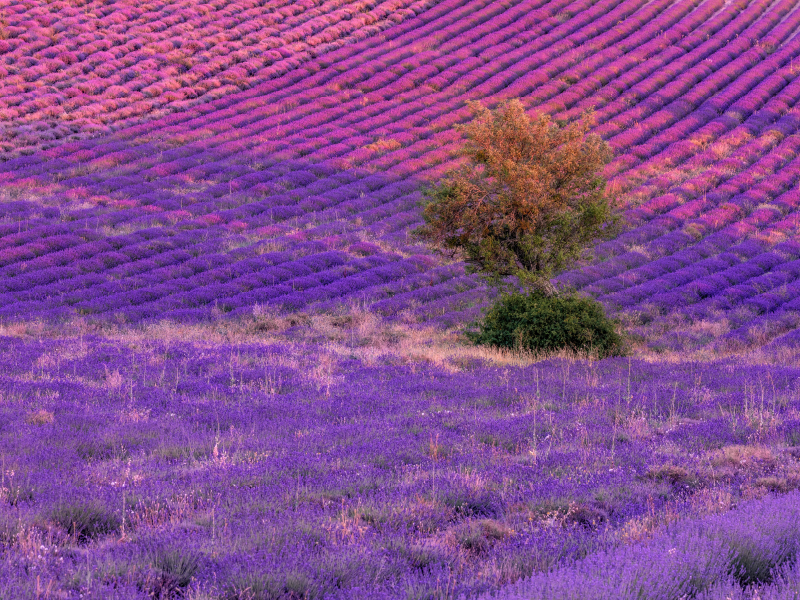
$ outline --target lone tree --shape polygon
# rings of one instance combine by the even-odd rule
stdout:
[[[566,126],[552,122],[546,114],[530,120],[519,100],[512,100],[491,111],[478,103],[469,103],[477,117],[463,128],[468,139],[463,153],[468,160],[460,169],[448,173],[443,182],[426,193],[428,201],[423,214],[426,223],[417,231],[429,242],[464,259],[470,271],[483,273],[493,285],[500,286],[506,277],[515,276],[523,288],[540,290],[547,295],[556,294],[549,278],[568,267],[585,254],[591,242],[610,233],[616,220],[604,192],[605,182],[598,172],[612,157],[608,145],[598,136],[590,134],[591,114]]]
[[[464,150],[467,164],[447,174],[443,182],[426,192],[428,199],[423,215],[426,222],[417,232],[434,245],[466,260],[469,271],[483,273],[496,288],[505,289],[510,275],[516,278],[520,286],[510,285],[511,290],[522,288],[528,293],[505,293],[487,312],[478,332],[467,333],[475,343],[537,351],[551,351],[566,348],[575,351],[591,351],[603,356],[623,353],[623,341],[598,302],[588,298],[559,294],[549,279],[587,254],[592,241],[614,233],[618,221],[604,193],[606,184],[599,171],[612,157],[606,142],[590,133],[591,114],[568,125],[552,122],[545,114],[531,121],[518,100],[513,100],[492,111],[475,102],[470,105],[477,117],[463,128],[468,140]]]

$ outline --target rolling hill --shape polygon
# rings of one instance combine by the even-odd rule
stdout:
[[[796,598],[800,469],[800,235],[800,8],[795,0],[240,0],[20,0],[0,0],[0,597],[231,600],[546,598]],[[491,107],[518,97],[528,112],[570,122],[589,110],[615,155],[603,174],[625,217],[624,231],[557,281],[598,299],[633,337],[637,355],[600,361],[570,356],[524,356],[465,346],[457,333],[491,298],[481,281],[414,238],[423,190],[462,160],[459,125],[471,120],[470,99]]]

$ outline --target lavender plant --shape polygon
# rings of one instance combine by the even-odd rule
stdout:
[[[0,431],[2,553],[2,590],[5,595],[36,596],[34,572],[61,595],[142,598],[155,595],[224,598],[312,596],[323,598],[476,597],[490,593],[508,597],[569,597],[596,584],[598,598],[613,584],[625,593],[664,597],[736,588],[779,589],[796,555],[796,493],[800,480],[795,460],[797,367],[747,365],[735,360],[715,363],[656,363],[624,358],[590,361],[554,359],[517,366],[501,363],[502,355],[462,356],[431,347],[429,358],[408,356],[401,327],[391,340],[356,316],[326,325],[309,317],[304,329],[288,321],[265,330],[245,321],[228,333],[223,327],[164,325],[137,330],[126,326],[46,338],[44,328],[2,337],[4,430]]]
[[[797,468],[798,178],[800,11],[793,0],[597,0],[378,2],[186,2],[132,5],[27,1],[0,6],[0,598],[432,598],[618,596],[775,599],[797,597]],[[443,329],[475,319],[489,295],[461,263],[433,255],[408,234],[421,223],[420,190],[459,165],[457,126],[471,119],[467,100],[494,107],[518,97],[526,111],[569,122],[593,107],[593,132],[608,143],[616,156],[602,171],[610,193],[622,200],[629,229],[595,248],[598,260],[561,274],[557,281],[593,296],[627,325],[644,357],[544,360],[460,346]]]

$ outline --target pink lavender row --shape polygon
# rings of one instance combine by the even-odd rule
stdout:
[[[675,207],[677,202],[683,197],[689,200],[700,195],[718,200],[722,198],[729,197],[734,193],[743,191],[742,185],[748,186],[752,185],[752,179],[748,180],[746,174],[737,174],[736,171],[745,167],[761,154],[768,152],[762,160],[765,168],[770,168],[774,170],[780,166],[775,160],[785,160],[796,153],[793,142],[791,138],[778,147],[774,154],[769,151],[773,141],[767,136],[762,139],[755,139],[748,145],[737,150],[728,158],[726,166],[707,170],[708,174],[715,177],[720,187],[716,191],[712,186],[708,195],[701,186],[703,181],[702,176],[698,177],[694,188],[674,188],[681,196],[669,194],[657,197],[634,211],[639,218],[643,217],[647,218],[648,212],[652,215],[652,208],[661,213],[665,208]],[[765,133],[771,130],[769,123],[762,123],[754,125],[756,129],[760,126]],[[745,140],[750,136],[746,129],[741,128]],[[705,161],[701,159],[702,155],[698,155],[697,165],[701,166]],[[732,140],[736,140],[738,135],[735,131],[730,134]],[[713,155],[711,149],[705,153],[710,159]],[[766,181],[760,185],[768,185]],[[797,121],[791,126],[796,127]],[[730,177],[731,169],[734,174]],[[727,177],[728,181],[723,180]]]
[[[742,220],[742,210],[736,204],[728,201],[737,199],[729,194],[715,194],[713,189],[710,196],[713,200],[695,201],[695,207],[690,203],[679,205],[668,213],[652,219],[632,232],[623,235],[619,240],[600,249],[600,253],[610,251],[613,246],[624,248],[624,243],[643,244],[648,241],[647,252],[651,258],[675,252],[680,246],[693,241],[691,236],[678,231],[676,228],[692,226],[707,236],[711,231],[718,231],[726,225],[740,231],[749,222],[761,229],[770,222],[775,222],[780,215],[794,210],[797,205],[798,196],[793,192],[788,192],[774,199],[776,210],[761,209]],[[604,267],[607,277],[624,271],[636,265],[625,264],[623,256],[619,256],[619,260],[607,263]],[[573,285],[580,281],[583,286],[592,280],[591,274],[593,267],[583,275],[573,274],[566,277]],[[789,158],[798,151],[792,137],[786,143],[778,147],[778,152],[783,148],[788,151],[779,155],[785,159]],[[796,161],[789,163],[790,168],[780,172],[792,176],[784,185],[790,187],[799,176]],[[739,197],[741,204],[754,201],[753,190]],[[641,262],[645,258],[640,253],[632,258]],[[770,164],[770,154],[760,160]],[[760,197],[756,196],[761,203],[770,197]],[[665,235],[665,227],[673,231]],[[693,212],[686,212],[689,207],[693,208]],[[615,272],[609,272],[607,268],[612,268]],[[713,209],[715,203],[720,209]],[[634,281],[638,276],[632,273]],[[758,164],[752,168],[758,169]]]
[[[647,76],[664,67],[710,38],[715,38],[719,30],[735,17],[748,4],[743,1],[733,4],[718,2],[703,2],[692,11],[687,3],[677,3],[662,17],[654,19],[639,31],[611,49],[614,54],[614,60],[604,65],[605,59],[599,56],[588,56],[566,71],[563,77],[577,78],[578,82],[566,90],[571,99],[563,103],[575,105],[558,115],[563,118],[574,118],[590,107],[598,108],[598,122],[608,122],[617,114],[628,107],[617,104],[617,112],[608,112],[607,105],[638,84]],[[582,98],[574,98],[574,88],[584,92]],[[677,13],[679,9],[687,10],[688,14]],[[675,19],[676,13],[680,16],[680,21]]]
[[[640,63],[653,53],[661,51],[663,43],[663,35],[675,35],[673,42],[678,40],[688,14],[701,17],[695,22],[702,23],[707,18],[709,5],[692,12],[697,3],[682,2],[671,7],[666,3],[653,3],[640,10],[630,18],[624,20],[621,27],[613,27],[591,41],[593,45],[607,37],[608,51],[599,55],[581,45],[547,63],[540,71],[543,80],[535,90],[520,89],[531,104],[549,113],[560,113],[583,97],[582,93],[590,96],[602,86],[609,86],[612,90],[618,86],[617,81],[625,73],[617,63],[619,55],[635,57]],[[608,79],[602,83],[592,78],[603,77],[603,69],[608,69]],[[600,123],[606,119],[598,115]],[[514,93],[521,82],[517,82]]]
[[[751,4],[744,12],[737,12],[734,7],[728,7],[715,19],[701,27],[678,45],[684,52],[674,56],[667,52],[668,62],[656,62],[657,69],[645,64],[637,68],[638,73],[651,75],[642,81],[632,81],[621,91],[625,91],[622,97],[599,112],[604,121],[609,121],[609,116],[617,116],[621,110],[630,117],[624,121],[617,119],[600,128],[605,134],[605,129],[612,128],[608,132],[619,132],[627,121],[640,120],[652,113],[652,102],[646,102],[630,107],[622,100],[630,98],[644,99],[651,95],[657,87],[667,86],[666,90],[671,90],[683,80],[695,78],[705,79],[719,70],[731,61],[731,55],[722,48],[726,42],[734,38],[738,44],[740,33],[745,36],[757,34],[763,19],[758,19],[767,7],[767,3]],[[714,33],[714,37],[707,37],[709,30]],[[730,21],[723,28],[718,28],[726,21]],[[707,66],[702,66],[700,61],[704,61]]]
[[[763,60],[766,55],[763,50],[753,49],[735,59],[725,71],[728,76],[735,79],[734,83],[725,87],[724,93],[718,95],[713,80],[711,87],[697,86],[693,88],[693,94],[688,97],[683,95],[698,81],[692,81],[690,71],[685,76],[685,83],[674,86],[674,90],[660,92],[665,97],[665,103],[670,99],[676,99],[677,104],[669,110],[665,109],[645,119],[646,115],[631,115],[630,119],[644,118],[636,127],[617,137],[611,138],[613,144],[618,144],[622,147],[630,147],[643,142],[655,132],[663,130],[678,119],[686,116],[688,111],[698,106],[713,94],[718,105],[726,106],[734,99],[740,96],[762,81],[767,61]],[[776,66],[769,65],[772,69],[788,65],[798,52],[798,42],[795,40],[780,50],[777,56],[770,57],[770,62],[774,62]],[[743,119],[753,111],[756,106],[746,104],[739,106],[735,104],[730,108]],[[773,89],[768,92],[775,93],[786,84],[783,80],[772,82]],[[704,111],[705,115],[714,117],[713,112]],[[625,124],[618,118],[615,122],[619,126]],[[740,38],[739,45],[750,44]],[[713,54],[708,60],[716,60]],[[728,56],[727,48],[722,53]],[[646,106],[646,102],[638,106]],[[703,123],[700,119],[698,125]]]
[[[337,10],[333,2],[315,10],[297,10],[290,6],[235,5],[225,6],[183,2],[165,6],[127,7],[125,11],[109,11],[99,4],[88,9],[102,27],[95,29],[90,18],[64,3],[25,6],[25,10],[9,10],[0,51],[6,58],[7,67],[0,67],[6,85],[0,89],[0,110],[7,118],[6,134],[15,138],[8,148],[39,147],[45,142],[83,134],[159,110],[186,108],[197,98],[217,97],[271,77],[283,70],[351,41],[375,33],[424,9],[427,3],[349,3]],[[72,121],[72,126],[50,127],[49,121],[60,118]]]
[[[687,130],[676,130],[676,136],[672,137],[664,138],[664,142],[668,144],[677,142],[692,130]],[[701,117],[701,124],[703,120],[707,120],[710,115],[713,119],[713,115],[707,111],[703,110],[702,112],[705,116]],[[628,161],[628,162],[624,164],[628,164],[631,166],[635,164],[635,162]],[[661,148],[665,147],[663,142],[656,148]],[[620,166],[624,165],[620,162]],[[675,165],[675,162],[671,163]]]
[[[748,116],[744,123],[734,117],[726,115],[716,117],[708,113],[700,118],[700,127],[671,132],[656,143],[654,151],[663,148],[669,149],[632,170],[624,177],[636,179],[638,172],[650,172],[676,166],[684,163],[687,168],[695,165],[699,167],[720,162],[714,159],[713,142],[718,141],[732,141],[737,146],[759,131],[774,130],[779,137],[790,133],[797,128],[797,112],[791,108],[797,101],[798,86],[795,82],[780,90],[781,97],[787,101],[779,103],[770,102],[768,106]],[[702,140],[706,149],[698,153],[696,144],[686,141],[680,141],[683,135]],[[653,183],[658,190],[658,185],[669,185],[669,171],[659,177],[665,184],[655,177]],[[752,93],[764,96],[762,89],[758,86]],[[753,144],[769,142],[768,137],[763,140],[753,140]],[[785,77],[789,77],[789,69],[784,69]],[[715,173],[712,169],[709,174]]]
[[[374,46],[374,41],[360,45],[363,46],[369,47],[370,43]],[[297,80],[297,73],[295,73],[290,76],[296,80]],[[396,31],[400,28],[394,26],[393,30]],[[278,88],[278,89],[283,86],[280,85],[276,87]],[[449,7],[443,7],[444,11],[445,10]],[[305,73],[306,76],[309,73]],[[260,93],[263,90],[259,90]],[[302,78],[302,74],[300,74],[301,76]]]

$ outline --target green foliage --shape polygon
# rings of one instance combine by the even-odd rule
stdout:
[[[504,539],[513,533],[511,529],[500,523],[492,519],[482,519],[478,521],[468,521],[454,531],[456,540],[461,547],[466,550],[475,553],[481,553],[489,550],[499,541]]]
[[[521,101],[511,100],[492,110],[473,102],[474,120],[462,128],[468,139],[462,153],[466,160],[460,169],[448,172],[441,182],[425,191],[424,223],[415,233],[442,251],[465,260],[467,271],[481,273],[492,286],[510,293],[492,307],[479,330],[470,336],[475,343],[535,351],[569,350],[592,351],[602,356],[619,354],[623,342],[597,302],[575,297],[560,297],[550,278],[588,257],[594,241],[613,236],[619,229],[621,220],[605,193],[606,183],[600,172],[613,156],[609,147],[599,136],[591,134],[592,114],[571,123],[553,122],[546,114],[530,119]],[[518,288],[531,292],[527,297],[518,293]]]
[[[117,515],[94,503],[78,503],[74,504],[64,504],[53,510],[51,517],[54,522],[76,538],[78,542],[84,543],[96,538],[113,532],[119,529],[121,522]]]
[[[147,557],[150,568],[140,584],[140,588],[147,592],[149,598],[156,600],[166,600],[183,597],[187,588],[200,565],[200,557],[193,552],[182,549],[176,549],[158,548],[149,552]]]
[[[731,573],[742,587],[757,584],[771,583],[775,572],[780,566],[793,557],[789,543],[775,547],[760,548],[758,544],[748,540],[734,540],[732,544],[735,554],[731,567]]]
[[[178,549],[160,549],[151,556],[151,563],[160,573],[166,587],[178,589],[188,586],[194,574],[199,567],[199,557],[193,553]]]
[[[529,231],[521,232],[505,224],[497,224],[482,235],[467,236],[463,233],[467,229],[461,221],[456,224],[458,231],[439,242],[444,251],[465,259],[467,272],[482,274],[490,285],[502,288],[507,277],[512,276],[524,287],[547,286],[547,279],[571,267],[576,261],[591,257],[589,247],[594,240],[609,237],[619,229],[619,221],[603,192],[606,183],[597,177],[591,184],[592,201],[586,201],[569,210],[540,217],[537,227]],[[431,239],[431,226],[452,217],[440,215],[437,211],[452,210],[453,199],[460,194],[458,189],[446,183],[425,191],[427,224],[419,229],[418,233]]]
[[[451,490],[443,499],[443,503],[447,506],[451,507],[458,516],[475,517],[493,517],[497,515],[498,511],[496,507],[494,498],[489,494],[481,494],[477,495],[466,490]]]
[[[539,290],[527,294],[515,293],[503,295],[488,311],[485,318],[479,325],[479,330],[467,333],[474,343],[504,348],[540,352],[554,351],[563,349],[596,353],[600,357],[620,355],[624,352],[623,338],[616,332],[613,322],[605,316],[602,306],[592,299],[574,296],[549,296]]]
[[[291,571],[283,574],[252,574],[238,577],[236,583],[227,588],[219,600],[284,600],[296,598],[312,600],[318,596],[315,586],[306,575],[298,571]]]

